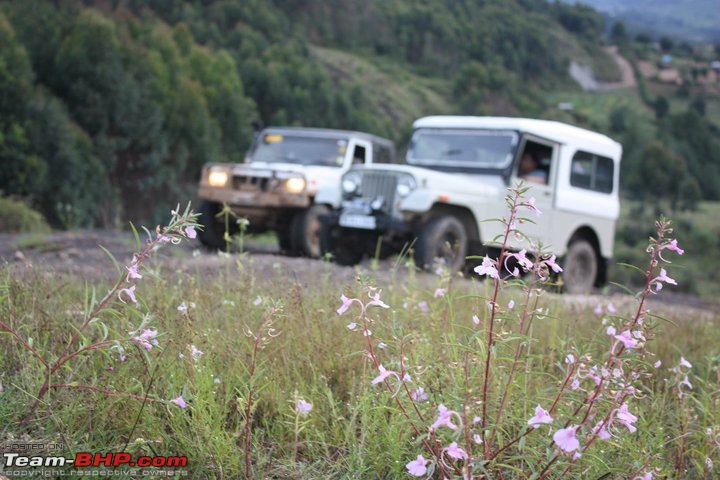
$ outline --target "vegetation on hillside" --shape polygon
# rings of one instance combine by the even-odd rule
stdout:
[[[505,2],[458,1],[344,0],[330,4],[317,0],[273,1],[195,0],[62,1],[28,0],[20,3],[0,0],[0,195],[17,197],[41,212],[53,227],[118,226],[129,220],[153,222],[176,203],[193,197],[200,166],[207,161],[241,161],[257,125],[281,124],[359,129],[405,142],[413,119],[426,114],[496,114],[553,118],[605,132],[624,145],[621,184],[624,196],[665,212],[695,208],[700,200],[720,200],[720,87],[707,81],[711,74],[708,61],[718,51],[664,38],[656,44],[646,36],[632,37],[621,22],[611,26],[610,39],[636,67],[638,90],[582,93],[566,73],[571,58],[593,65],[598,77],[611,80],[618,76],[602,47],[606,28],[602,16],[587,6],[525,0]],[[683,82],[671,85],[641,74],[642,63],[661,67],[664,55],[671,54]],[[558,103],[572,99],[573,110],[558,110]]]

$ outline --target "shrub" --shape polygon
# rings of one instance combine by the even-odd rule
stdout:
[[[44,232],[50,229],[41,214],[26,205],[21,201],[11,198],[4,198],[0,197],[0,232],[5,233],[15,233]]]

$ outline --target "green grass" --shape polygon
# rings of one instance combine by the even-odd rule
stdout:
[[[365,299],[364,287],[341,269],[316,263],[312,276],[296,276],[280,263],[270,267],[249,255],[229,256],[214,273],[167,271],[158,263],[137,285],[139,308],[115,302],[94,323],[83,342],[125,338],[145,320],[160,332],[159,346],[148,351],[137,344],[125,342],[128,360],[120,363],[117,353],[106,349],[80,354],[54,375],[53,383],[82,385],[155,398],[150,402],[70,388],[52,390],[25,425],[23,421],[43,380],[39,362],[10,334],[0,335],[0,382],[0,442],[21,437],[39,441],[62,441],[68,454],[83,451],[127,451],[135,455],[188,455],[190,478],[243,478],[245,410],[252,391],[252,478],[405,478],[405,464],[424,451],[386,388],[369,384],[378,373],[365,356],[365,336],[346,327],[357,313],[356,305],[343,318],[337,315],[341,294]],[[571,472],[586,479],[610,473],[612,478],[624,476],[646,462],[673,478],[703,478],[698,468],[712,452],[704,430],[717,424],[715,406],[720,338],[716,325],[717,314],[688,315],[688,309],[665,312],[659,304],[651,311],[666,314],[670,322],[658,321],[649,350],[658,355],[643,359],[630,355],[626,365],[662,360],[665,367],[639,382],[642,394],[629,402],[639,418],[635,435],[618,430],[614,439],[590,450]],[[379,286],[389,309],[369,309],[377,359],[389,369],[399,370],[400,340],[404,339],[403,353],[412,378],[411,387],[424,386],[430,402],[418,405],[426,421],[410,413],[423,432],[435,418],[438,403],[456,409],[470,396],[469,417],[480,414],[479,395],[486,348],[484,329],[471,322],[474,313],[487,320],[491,284],[433,276],[381,271],[360,276]],[[527,337],[515,335],[517,317],[511,312],[501,315],[490,384],[491,414],[508,375],[510,359],[519,340],[528,346],[528,355],[517,373],[498,442],[502,444],[523,431],[538,402],[548,408],[564,374],[564,357],[569,352],[601,359],[609,345],[592,300],[583,302],[547,294],[539,298],[541,308]],[[80,278],[40,275],[20,277],[5,269],[0,274],[0,317],[49,359],[56,359],[82,315],[93,290],[99,298],[111,284],[86,285]],[[515,469],[530,471],[545,463],[550,430],[545,426],[508,451],[504,460]],[[679,403],[673,384],[665,382],[682,354],[694,364],[690,379],[695,387],[689,400]],[[313,410],[303,420],[296,463],[291,461],[294,433],[294,402],[301,397],[313,404]],[[584,397],[579,391],[567,393],[555,416],[562,421]],[[631,316],[637,305],[630,297],[614,297],[620,316]],[[504,306],[514,297],[521,312],[522,291],[508,292],[499,303]],[[255,337],[261,333],[255,374],[250,375]],[[688,476],[672,473],[677,452],[685,454],[681,468]],[[184,410],[167,402],[181,394],[191,406]],[[190,357],[190,344],[204,352],[196,362]],[[432,295],[437,286],[450,287],[444,298]],[[471,372],[467,390],[462,365],[467,361]],[[196,305],[183,314],[176,308],[183,301]],[[453,440],[447,428],[439,435],[445,444]],[[426,314],[418,307],[423,300],[430,308]],[[702,210],[698,215],[712,217],[713,212]]]
[[[617,229],[615,257],[615,262],[638,264],[643,258],[642,246],[651,232],[652,219],[662,214],[673,220],[674,234],[682,247],[686,250],[686,254],[673,260],[673,267],[679,284],[676,291],[695,294],[708,301],[716,301],[720,296],[720,260],[716,254],[720,245],[720,226],[716,223],[720,215],[720,202],[700,202],[696,211],[673,212],[668,210],[667,205],[643,206],[637,202],[624,200]],[[640,279],[638,275],[625,268],[617,266],[611,270],[611,280],[626,284],[637,284]]]
[[[579,121],[586,125],[589,125],[601,131],[609,132],[609,115],[616,109],[623,109],[632,114],[633,121],[639,122],[647,129],[653,128],[654,113],[642,103],[635,89],[619,89],[614,91],[604,92],[590,92],[572,91],[558,92],[548,95],[546,103],[548,111],[544,112],[556,116],[564,114],[564,118],[557,119],[575,123]],[[570,102],[573,106],[572,112],[559,112],[555,110],[560,102]]]
[[[452,113],[454,109],[446,97],[451,90],[449,82],[441,78],[433,78],[417,75],[393,62],[377,57],[365,59],[361,56],[323,47],[313,46],[311,52],[337,80],[356,85],[363,90],[372,105],[370,111],[381,113],[389,121],[388,131],[404,133],[416,118],[430,114]],[[381,84],[384,88],[373,88]]]

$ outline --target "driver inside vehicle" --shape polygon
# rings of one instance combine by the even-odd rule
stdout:
[[[547,184],[547,172],[540,168],[539,162],[537,159],[536,155],[529,151],[524,152],[520,162],[518,176],[523,180],[534,183]]]

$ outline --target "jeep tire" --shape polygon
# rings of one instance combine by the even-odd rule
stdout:
[[[199,211],[199,216],[198,220],[203,228],[198,230],[198,238],[205,247],[212,250],[223,250],[227,248],[224,238],[224,227],[221,222],[216,216],[220,211],[221,207],[218,203],[207,201],[203,201],[200,206]]]
[[[300,255],[312,258],[318,258],[321,256],[320,235],[321,224],[318,216],[328,213],[329,210],[327,206],[319,204],[315,204],[298,213],[293,217],[290,228],[290,254],[295,255]]]
[[[598,257],[595,249],[585,238],[578,238],[570,241],[563,265],[563,283],[565,292],[575,294],[582,294],[589,293],[595,284],[598,273]]]
[[[339,265],[348,266],[354,266],[361,262],[363,257],[363,253],[358,244],[340,227],[333,227],[322,225],[320,232],[320,239],[321,253],[323,256],[328,254],[332,255],[332,260]]]
[[[447,267],[453,272],[460,270],[464,266],[468,242],[467,233],[461,221],[452,216],[443,216],[431,219],[421,230],[416,244],[414,258],[417,266],[424,269],[432,268],[436,258],[443,259]]]

